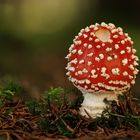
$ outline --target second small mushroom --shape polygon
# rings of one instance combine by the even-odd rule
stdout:
[[[101,115],[102,111],[108,106],[104,102],[105,98],[109,100],[117,100],[117,96],[129,90],[131,86],[135,83],[136,74],[138,73],[138,69],[136,67],[138,64],[138,57],[135,55],[136,51],[133,47],[133,42],[126,32],[124,33],[122,28],[118,27],[111,23],[107,24],[103,22],[99,24],[92,25],[81,30],[78,34],[73,41],[73,43],[69,49],[69,54],[65,57],[69,60],[66,69],[68,70],[67,75],[69,76],[69,80],[83,93],[84,100],[80,109],[80,114],[84,116],[88,117],[88,114],[94,118]]]

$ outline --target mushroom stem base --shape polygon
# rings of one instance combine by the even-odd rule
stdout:
[[[84,100],[82,104],[81,103],[80,112],[81,115],[86,117],[89,118],[89,116],[93,118],[95,118],[101,116],[102,113],[107,106],[108,108],[108,105],[104,103],[104,99],[106,99],[110,101],[114,101],[112,100],[118,101],[118,94],[110,92],[105,92],[107,93],[101,92],[96,94],[86,93],[83,94],[84,98]]]

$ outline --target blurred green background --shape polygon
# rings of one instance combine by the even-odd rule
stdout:
[[[50,86],[60,86],[64,87],[68,85],[69,87],[69,83],[65,75],[65,71],[66,61],[64,58],[68,52],[68,49],[71,44],[74,37],[79,32],[81,28],[97,22],[111,22],[118,26],[122,27],[126,33],[127,31],[134,41],[134,46],[138,51],[138,56],[140,57],[140,15],[140,0],[73,0],[0,0],[0,77],[1,79],[6,76],[11,76],[17,79],[27,88],[32,88],[34,91],[46,89]],[[135,85],[135,89],[138,94],[139,90],[139,85],[140,75],[137,78],[137,84]]]

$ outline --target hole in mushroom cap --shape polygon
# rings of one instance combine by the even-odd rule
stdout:
[[[104,28],[99,28],[95,33],[96,37],[97,37],[103,42],[107,42],[110,38],[111,34],[110,36],[110,31],[108,29]]]

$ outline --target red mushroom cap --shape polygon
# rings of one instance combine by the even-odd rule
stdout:
[[[135,56],[136,50],[131,46],[133,46],[133,42],[126,32],[124,34],[122,28],[118,27],[118,28],[113,24],[112,23],[106,24],[103,22],[99,24],[92,25],[81,30],[79,34],[74,38],[73,43],[69,49],[69,54],[65,57],[68,59],[68,63],[66,69],[68,70],[67,75],[69,76],[69,80],[73,82],[74,85],[84,92],[93,93],[103,90],[104,91],[125,91],[129,89],[131,85],[135,83],[136,74],[138,73],[138,69],[136,69],[138,58],[139,57]]]

